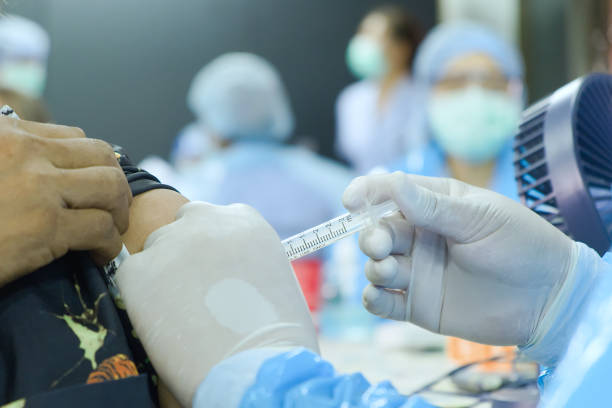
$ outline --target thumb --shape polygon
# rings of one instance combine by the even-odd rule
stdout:
[[[476,213],[471,202],[463,198],[469,186],[456,180],[439,178],[410,175],[400,172],[391,174],[366,176],[355,179],[346,190],[343,197],[343,202],[346,208],[353,213],[364,209],[368,205],[379,204],[388,200],[393,200],[398,206],[406,220],[418,227],[454,239],[460,240]]]

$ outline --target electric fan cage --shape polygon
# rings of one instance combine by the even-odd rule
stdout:
[[[514,156],[515,175],[521,199],[523,203],[575,240],[584,242],[602,255],[610,248],[612,231],[612,197],[610,193],[612,185],[612,76],[605,74],[592,74],[573,81],[524,111],[514,145]]]

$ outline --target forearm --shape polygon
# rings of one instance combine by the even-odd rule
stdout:
[[[184,204],[188,202],[186,198],[171,190],[163,189],[155,189],[142,194],[135,197],[130,208],[130,224],[128,230],[121,236],[130,253],[136,253],[142,251],[144,243],[149,234],[158,228],[174,221],[178,209]]]
[[[144,243],[149,234],[160,227],[174,221],[177,210],[189,200],[172,190],[162,189],[157,189],[135,196],[130,209],[130,226],[122,238],[129,252],[133,254],[142,251]],[[161,407],[180,407],[180,405],[167,388],[164,383],[160,381],[158,391],[159,399]]]

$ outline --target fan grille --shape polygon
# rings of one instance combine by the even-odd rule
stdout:
[[[514,162],[516,179],[521,199],[524,204],[565,233],[570,235],[567,225],[558,207],[550,179],[548,167],[546,163],[546,155],[544,143],[544,127],[546,116],[550,103],[550,97],[535,104],[524,112],[514,144]]]
[[[591,76],[584,86],[576,105],[574,121],[574,131],[579,167],[594,204],[605,226],[608,237],[612,237],[612,195],[610,190],[612,185],[612,76],[599,74]]]

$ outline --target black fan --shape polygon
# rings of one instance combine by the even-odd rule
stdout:
[[[515,173],[521,198],[526,205],[574,239],[585,243],[603,255],[612,245],[612,75],[602,74],[592,74],[573,81],[524,111],[514,147],[515,157]]]

